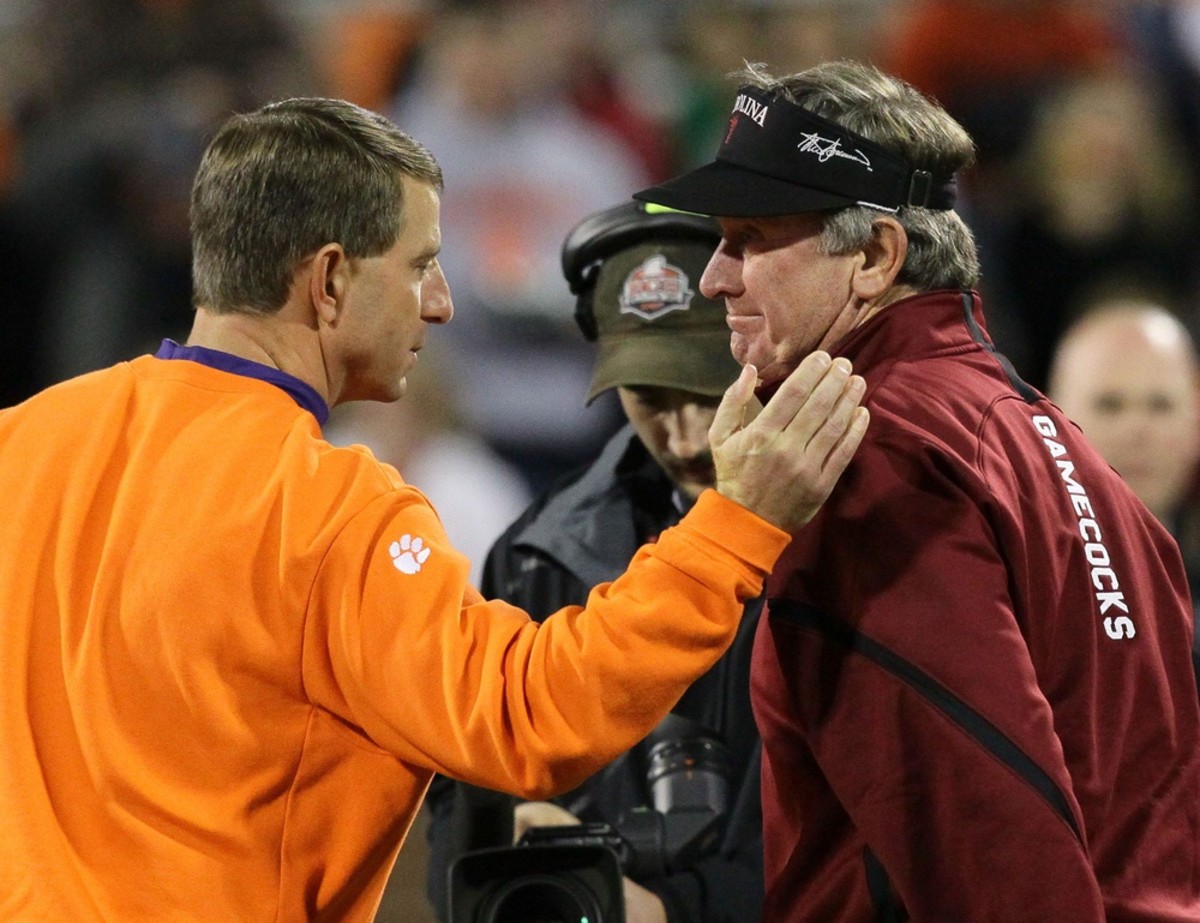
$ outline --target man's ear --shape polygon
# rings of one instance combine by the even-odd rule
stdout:
[[[336,326],[343,310],[350,270],[349,259],[340,244],[330,243],[321,247],[310,261],[308,284],[309,295],[318,323]]]
[[[873,220],[873,235],[871,240],[861,252],[861,263],[857,266],[851,283],[854,293],[865,302],[873,302],[892,287],[904,264],[908,244],[907,233],[898,220],[890,216],[881,216]]]

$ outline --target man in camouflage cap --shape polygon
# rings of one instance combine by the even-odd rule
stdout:
[[[552,485],[501,537],[488,555],[481,591],[519,605],[540,620],[564,605],[584,602],[590,587],[620,575],[638,547],[675,522],[715,477],[707,433],[721,395],[737,376],[723,304],[700,295],[698,281],[720,237],[716,223],[708,218],[631,202],[590,216],[571,231],[563,245],[563,271],[576,297],[576,317],[585,336],[598,344],[588,401],[615,387],[629,423],[610,440],[595,462]],[[627,919],[696,920],[717,918],[753,920],[760,916],[762,887],[759,739],[750,709],[748,684],[750,653],[761,601],[749,603],[735,642],[714,667],[690,688],[657,733],[572,792],[549,803],[504,804],[501,796],[438,779],[430,791],[432,856],[429,868],[429,896],[446,920],[447,867],[465,849],[506,845],[531,827],[605,821],[621,831],[634,810],[655,806],[646,775],[652,747],[668,728],[707,740],[728,770],[725,804],[712,806],[715,830],[723,821],[724,833],[691,858],[681,859],[680,843],[665,843],[662,856],[638,856],[639,867],[662,859],[658,872],[626,868],[623,885]]]

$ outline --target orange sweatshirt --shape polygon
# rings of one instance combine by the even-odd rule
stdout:
[[[363,449],[335,448],[323,440],[315,417],[274,384],[192,362],[144,357],[64,383],[0,414],[0,718],[5,736],[0,758],[0,920],[368,921],[434,771],[534,799],[572,786],[642,738],[732,640],[744,599],[755,595],[788,536],[710,490],[681,524],[639,553],[627,574],[539,626],[510,605],[485,601],[467,582],[468,562],[450,546],[436,514],[421,493]]]

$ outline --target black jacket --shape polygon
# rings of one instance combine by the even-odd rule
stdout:
[[[551,486],[497,541],[488,556],[481,589],[486,597],[498,597],[522,607],[539,621],[563,606],[583,603],[592,587],[620,576],[638,547],[680,519],[673,486],[628,427],[613,437],[593,464]],[[733,645],[719,661],[685,693],[673,712],[716,732],[728,746],[730,771],[725,828],[717,844],[689,868],[661,877],[638,881],[663,899],[670,923],[745,923],[759,919],[763,889],[760,789],[760,744],[749,702],[749,658],[762,601],[757,599],[749,604]],[[452,861],[465,850],[510,844],[512,800],[438,777],[428,793],[430,853],[428,895],[443,921],[447,914],[447,872]],[[574,790],[554,800],[584,821],[602,821],[615,825],[632,809],[652,806],[646,777],[647,745],[643,742]]]

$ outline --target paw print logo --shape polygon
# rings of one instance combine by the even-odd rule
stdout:
[[[424,547],[423,540],[419,537],[414,537],[409,534],[405,534],[397,541],[393,541],[389,547],[389,551],[395,567],[404,574],[412,575],[418,572],[429,557],[431,549]]]

